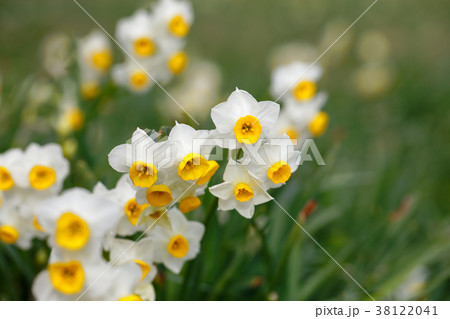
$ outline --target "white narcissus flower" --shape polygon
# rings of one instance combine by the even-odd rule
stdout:
[[[140,266],[142,273],[140,280],[148,283],[152,282],[157,274],[157,268],[154,264],[154,253],[152,239],[150,238],[144,238],[136,242],[125,239],[113,239],[110,255],[110,259],[114,264],[119,265],[131,262],[131,263],[135,263]]]
[[[31,189],[49,194],[57,194],[62,188],[64,179],[66,178],[69,172],[69,164],[68,160],[64,158],[61,146],[57,144],[47,144],[42,146],[32,143],[24,151],[22,160],[18,163],[17,184],[22,188]]]
[[[93,300],[97,301],[104,300],[109,300],[113,301],[131,298],[137,286],[141,273],[139,266],[133,263],[130,263],[118,266],[110,265],[101,258],[92,261],[88,261],[77,259],[60,259],[52,253],[47,269],[38,274],[34,281],[32,288],[32,292],[37,301],[58,301]]]
[[[184,181],[195,181],[206,175],[209,169],[209,164],[207,159],[214,145],[205,145],[209,140],[210,132],[205,130],[196,130],[189,126],[189,125],[176,123],[169,135],[169,140],[173,143],[175,152],[171,152],[176,162],[178,176]]]
[[[132,298],[128,298],[128,299],[132,299],[138,301],[139,301],[139,298],[144,301],[155,301],[156,297],[155,289],[151,283],[141,282],[136,286],[134,293],[134,295]],[[121,299],[124,300],[124,298]]]
[[[100,31],[98,30],[92,32],[83,38],[78,41],[78,63],[81,69],[86,72],[93,72],[100,75],[104,74],[110,67],[112,63],[113,59],[111,46],[109,41],[107,35]]]
[[[224,182],[209,188],[211,194],[219,198],[218,209],[225,211],[236,209],[244,218],[251,218],[254,213],[254,206],[270,201],[272,198],[264,189],[259,179],[244,166],[230,160],[224,172]]]
[[[108,155],[108,161],[112,168],[119,172],[124,173],[128,172],[130,178],[134,186],[138,187],[147,188],[155,184],[158,178],[158,170],[171,165],[173,160],[167,156],[166,151],[170,149],[170,142],[156,142],[141,129],[137,128],[132,137],[131,144],[122,144],[114,148]]]
[[[147,70],[151,70],[149,62],[141,62],[141,65],[139,65],[129,58],[127,61],[121,64],[115,65],[112,70],[112,77],[115,82],[119,85],[128,89],[135,92],[147,92],[154,85],[154,81],[148,74]]]
[[[106,198],[118,204],[121,209],[121,215],[117,223],[116,227],[112,230],[110,234],[113,238],[116,234],[122,236],[129,236],[135,234],[136,232],[145,230],[145,226],[139,223],[139,219],[144,210],[149,206],[145,204],[140,205],[136,200],[135,196],[136,194],[136,189],[131,186],[131,182],[128,175],[122,175],[113,189],[109,190],[100,182],[96,184],[93,190],[93,194]]]
[[[49,245],[55,249],[60,250],[60,253],[69,256],[80,256],[84,255],[92,257],[101,252],[101,244],[105,236],[116,224],[121,214],[120,206],[115,203],[100,196],[94,195],[86,190],[79,188],[74,188],[64,192],[59,196],[42,201],[36,208],[36,213],[39,224],[49,235]]]
[[[243,162],[248,161],[249,169],[261,182],[264,189],[277,188],[286,183],[289,179],[292,173],[296,171],[300,162],[300,152],[294,150],[294,145],[289,136],[285,134],[277,138],[273,138],[259,147],[258,151],[255,155],[249,154],[244,157]],[[246,149],[244,146],[244,152]]]
[[[188,221],[184,215],[176,208],[171,208],[168,212],[171,225],[171,228],[168,228],[157,226],[149,233],[149,238],[151,238],[153,242],[155,251],[155,261],[161,262],[170,270],[178,274],[181,270],[184,264],[184,262],[195,258],[200,250],[200,242],[203,236],[205,227],[201,223],[194,221]]]
[[[275,69],[272,74],[271,87],[271,92],[273,97],[281,97],[283,101],[293,100],[299,103],[307,102],[315,98],[317,90],[317,82],[320,78],[322,74],[322,68],[318,65],[311,66],[308,64],[298,61],[285,65],[281,66]]]
[[[7,244],[13,244],[22,249],[27,249],[31,247],[33,237],[34,238],[44,238],[46,234],[33,215],[35,206],[42,200],[36,196],[30,196],[27,192],[23,192],[18,196],[0,196],[0,241],[1,241]]]
[[[183,38],[188,35],[191,26],[193,22],[193,11],[190,2],[179,0],[161,0],[155,4],[153,9],[155,22],[160,32],[178,38]]]
[[[1,154],[0,155],[0,191],[6,192],[14,188],[17,184],[17,175],[20,171],[21,168],[20,165],[22,163],[23,155],[23,151],[19,149],[11,149]]]
[[[255,144],[261,138],[265,137],[276,124],[280,108],[278,104],[270,101],[257,102],[248,92],[242,90],[236,89],[229,97],[226,102],[221,103],[215,106],[211,111],[211,117],[220,136],[225,139],[236,139],[238,143]],[[234,148],[230,144],[228,148]]]
[[[153,19],[150,13],[145,10],[138,10],[131,16],[118,21],[116,31],[116,36],[119,42],[127,52],[129,52],[138,58],[148,58],[154,55],[159,48],[156,42],[156,37]]]

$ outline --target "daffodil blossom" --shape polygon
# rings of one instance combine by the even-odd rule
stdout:
[[[69,256],[79,256],[83,255],[96,257],[101,251],[101,244],[104,237],[116,224],[121,214],[120,206],[115,203],[100,196],[92,194],[86,190],[79,188],[74,188],[64,192],[59,196],[42,201],[36,208],[36,213],[38,222],[49,235],[49,245],[57,250],[61,250],[61,254]]]
[[[33,214],[35,206],[41,199],[24,192],[19,196],[3,196],[2,194],[0,209],[0,241],[7,244],[13,244],[22,249],[29,249],[31,246],[33,238],[44,238],[46,235]]]
[[[0,191],[6,192],[14,188],[17,184],[18,174],[20,175],[20,168],[21,170],[20,164],[22,160],[23,156],[23,151],[19,149],[11,149],[1,154],[0,155]]]
[[[95,186],[93,192],[94,195],[98,195],[117,203],[121,208],[121,216],[120,216],[116,226],[111,232],[113,236],[117,235],[126,236],[132,235],[139,231],[145,230],[145,226],[138,223],[140,216],[149,205],[144,204],[142,205],[138,204],[135,197],[136,193],[136,188],[132,187],[131,182],[128,175],[124,174],[118,181],[114,189],[109,190],[99,181]]]
[[[93,261],[88,261],[77,259],[60,259],[52,252],[47,269],[38,274],[33,283],[32,292],[37,301],[45,301],[106,300],[116,301],[132,296],[141,276],[140,268],[137,264],[131,263],[118,266],[112,265],[110,268],[108,263],[100,258]]]
[[[258,178],[244,166],[234,161],[230,160],[224,172],[224,182],[209,188],[211,194],[219,198],[218,209],[225,211],[236,209],[240,215],[246,218],[250,218],[253,217],[255,205],[257,205],[270,201],[272,198],[266,191]]]
[[[285,134],[277,138],[274,138],[263,144],[259,147],[258,152],[259,158],[254,158],[249,153],[242,161],[244,162],[249,161],[249,169],[261,182],[264,189],[277,188],[281,186],[287,182],[293,172],[295,172],[299,164],[300,152],[294,150],[294,145],[289,136]]]
[[[188,125],[176,123],[169,135],[169,140],[173,143],[175,152],[171,152],[176,163],[178,176],[184,181],[195,181],[203,177],[207,172],[209,168],[209,164],[207,159],[214,145],[205,145],[209,138],[210,131],[200,130],[197,131]]]
[[[299,61],[296,61],[289,64],[280,66],[273,71],[271,83],[271,92],[273,96],[277,98],[280,97],[285,102],[290,101],[294,101],[298,103],[304,103],[315,99],[317,91],[317,82],[320,78],[322,74],[322,69],[319,65],[315,64],[311,66],[310,65]]]
[[[137,128],[132,137],[131,144],[122,144],[116,147],[109,153],[108,157],[109,163],[113,169],[119,172],[124,173],[128,172],[133,185],[137,187],[147,188],[155,184],[158,178],[159,170],[172,164],[172,159],[166,156],[166,151],[170,151],[170,142],[156,142],[141,129]]]
[[[154,22],[150,13],[145,10],[138,10],[131,16],[118,21],[116,31],[116,36],[119,42],[124,48],[128,52],[141,59],[148,58],[154,55],[159,49],[156,40]]]
[[[24,151],[22,159],[18,162],[17,183],[19,187],[28,189],[30,188],[43,193],[55,194],[61,190],[63,182],[69,172],[69,164],[68,160],[64,158],[61,147],[57,144],[47,144],[42,146],[32,143]]]
[[[257,102],[248,92],[242,90],[236,89],[229,97],[226,102],[221,103],[215,106],[211,111],[211,117],[221,138],[227,142],[226,139],[234,139],[239,143],[254,144],[260,139],[267,136],[276,123],[280,108],[278,104],[270,101]],[[231,144],[222,146],[231,149],[236,147]]]
[[[183,38],[188,35],[191,26],[193,22],[193,11],[190,2],[181,0],[161,0],[154,5],[153,10],[155,21],[158,31],[165,35],[168,35],[177,38]]]
[[[153,79],[149,75],[147,70],[151,70],[151,63],[146,61],[140,63],[140,66],[134,61],[130,59],[123,63],[115,65],[112,70],[112,77],[115,82],[119,85],[128,89],[134,92],[141,93],[146,92],[151,89],[154,84]]]
[[[114,239],[110,253],[110,260],[116,264],[120,265],[131,262],[139,265],[142,271],[142,275],[139,281],[152,282],[157,274],[157,268],[154,264],[154,255],[152,239],[150,238],[144,238],[136,242],[125,239]]]
[[[168,212],[171,225],[171,228],[168,228],[157,226],[150,232],[149,236],[152,240],[154,244],[155,254],[155,261],[163,263],[170,270],[178,274],[181,270],[185,262],[189,260],[194,259],[200,250],[200,242],[203,236],[204,230],[204,225],[198,222],[192,221],[188,221],[184,215],[176,208],[171,208]]]
[[[78,41],[78,62],[81,69],[85,72],[92,72],[96,74],[101,75],[105,73],[110,67],[112,63],[112,53],[111,46],[106,34],[98,30],[92,32],[88,35]]]

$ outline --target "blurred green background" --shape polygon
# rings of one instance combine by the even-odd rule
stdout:
[[[448,40],[450,3],[444,0],[424,1],[380,0],[319,62],[324,65],[325,73],[319,87],[330,94],[325,109],[330,115],[331,123],[327,133],[316,141],[327,165],[322,167],[308,161],[301,167],[288,185],[271,193],[295,219],[309,200],[318,205],[302,225],[375,299],[450,300],[450,231],[449,104],[450,44]],[[201,255],[187,265],[179,276],[163,271],[156,284],[157,300],[185,299],[190,300],[340,300],[369,298],[274,202],[260,207],[254,221],[247,221],[235,213],[225,217],[214,214],[207,221],[207,231],[202,243]],[[313,61],[372,3],[366,0],[265,0],[193,0],[195,20],[187,45],[188,53],[216,63],[222,71],[221,101],[237,86],[253,94],[258,100],[269,99],[271,64],[280,56],[274,50],[289,42],[299,42]],[[41,43],[45,37],[58,31],[77,38],[97,27],[73,1],[26,1],[1,0],[0,5],[0,72],[2,79],[2,99],[0,109],[0,152],[12,147],[24,147],[32,141],[40,143],[58,141],[58,137],[46,119],[58,106],[48,102],[30,111],[30,89],[36,83],[51,82],[42,67]],[[66,185],[91,188],[99,179],[112,188],[119,175],[108,166],[107,154],[115,145],[123,143],[137,126],[156,129],[173,124],[174,117],[163,113],[164,93],[155,87],[149,95],[137,96],[108,84],[106,93],[93,102],[80,102],[87,113],[86,127],[75,136],[80,146],[72,161],[72,173]],[[42,243],[36,243],[31,252],[23,252],[0,243],[0,300],[30,299],[30,283],[36,272],[44,267]],[[113,35],[116,21],[133,13],[137,8],[148,5],[150,1],[80,0],[81,4]],[[203,221],[207,216],[202,209],[191,216]],[[204,207],[211,205],[211,197],[206,196]],[[115,48],[117,62],[121,59],[119,51]],[[218,173],[213,183],[221,180]],[[204,128],[213,128],[208,121]]]

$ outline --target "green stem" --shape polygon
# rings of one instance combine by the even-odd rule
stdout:
[[[251,218],[251,224],[260,238],[262,246],[262,253],[263,257],[266,267],[267,274],[266,275],[268,282],[271,283],[273,279],[273,273],[272,260],[266,237],[262,230],[257,226],[255,220]]]
[[[189,290],[189,288],[192,284],[194,275],[193,273],[194,269],[197,269],[197,274],[195,274],[195,278],[201,271],[201,254],[197,259],[187,264],[187,268],[181,289],[180,288],[179,300],[183,300],[183,296],[187,297],[187,293]],[[217,210],[218,204],[218,198],[214,197],[207,211],[204,222],[205,228],[205,232],[204,239],[206,236],[206,232],[214,214]]]

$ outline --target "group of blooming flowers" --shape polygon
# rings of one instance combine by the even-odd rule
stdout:
[[[160,0],[153,6],[152,11],[141,9],[135,12],[132,16],[119,20],[116,27],[115,40],[125,54],[125,61],[112,67],[112,78],[116,84],[135,92],[146,92],[153,86],[155,81],[164,84],[168,82],[173,76],[182,72],[187,64],[187,56],[184,51],[185,39],[189,32],[193,21],[193,11],[190,3],[186,1],[174,0]],[[113,62],[113,57],[111,45],[107,35],[100,31],[94,31],[78,42],[78,63],[80,71],[81,93],[87,99],[92,98],[98,95],[101,81],[104,76],[111,67]]]
[[[237,89],[224,101],[211,109],[211,119],[215,126],[214,130],[197,130],[188,125],[176,123],[168,135],[136,128],[129,142],[115,147],[108,156],[110,166],[122,175],[113,189],[108,189],[100,182],[90,191],[78,187],[62,191],[63,183],[69,172],[69,162],[64,157],[60,146],[56,144],[39,145],[31,144],[24,150],[12,149],[0,155],[0,241],[28,250],[33,238],[46,239],[51,250],[47,268],[36,276],[32,290],[36,300],[155,300],[153,284],[160,263],[176,274],[180,273],[185,262],[193,259],[200,253],[200,245],[205,229],[202,223],[188,219],[189,213],[201,206],[206,189],[218,199],[218,210],[227,211],[235,210],[245,218],[253,218],[256,206],[273,199],[267,191],[285,184],[301,163],[300,148],[305,138],[321,136],[328,124],[328,115],[320,110],[326,101],[326,94],[317,90],[317,83],[322,73],[321,68],[297,61],[276,68],[273,73],[271,93],[282,105],[269,101],[259,102],[245,91]],[[124,63],[113,67],[112,76],[117,83],[137,92],[146,91],[153,84],[152,79],[166,83],[173,74],[181,72],[186,63],[186,55],[182,50],[193,19],[191,6],[187,2],[175,0],[160,0],[151,11],[141,10],[118,23],[116,35],[119,44],[128,54]],[[98,94],[99,83],[113,62],[109,40],[101,33],[95,32],[79,42],[79,57],[82,96],[92,97]],[[209,185],[211,179],[219,169],[219,163],[225,166],[221,184]],[[82,114],[72,113],[69,121],[74,128],[82,122]],[[228,156],[222,159],[225,148]]]

